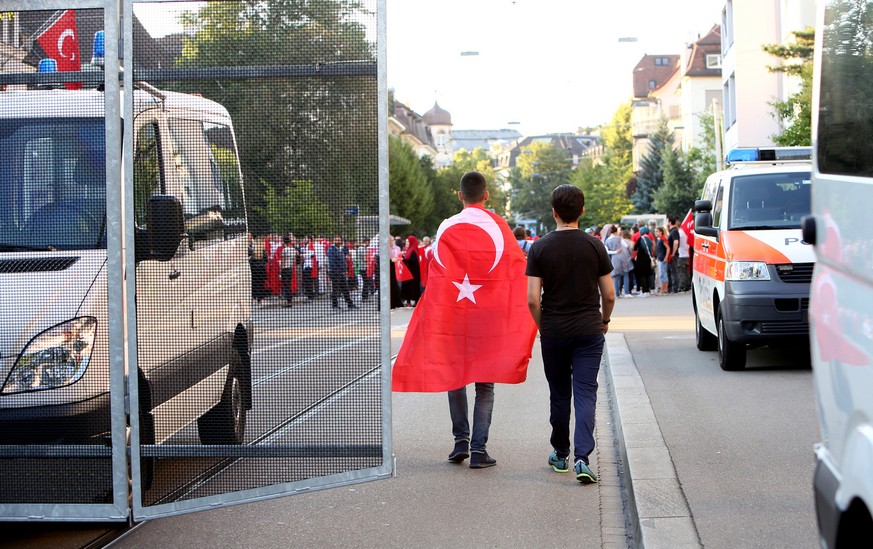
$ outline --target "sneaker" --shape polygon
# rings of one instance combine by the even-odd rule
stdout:
[[[497,461],[493,458],[485,451],[473,451],[471,454],[469,467],[473,469],[490,467],[496,465]]]
[[[548,464],[552,467],[553,471],[560,473],[565,473],[569,471],[569,461],[568,457],[559,458],[556,451],[553,451],[550,455],[548,459]]]
[[[448,455],[448,460],[454,463],[460,463],[469,457],[469,442],[464,440],[455,442],[454,450]]]
[[[591,484],[597,482],[597,477],[585,462],[580,459],[575,462],[575,473],[578,481],[584,484]]]

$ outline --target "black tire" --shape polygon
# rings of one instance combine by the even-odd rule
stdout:
[[[719,364],[722,370],[727,371],[736,371],[745,369],[746,357],[746,347],[744,343],[733,342],[729,340],[725,331],[723,317],[720,311],[717,316],[718,336],[717,340],[719,359]]]
[[[138,369],[139,416],[139,435],[140,445],[154,445],[156,441],[154,416],[151,411],[151,393],[150,386],[141,369]],[[156,464],[155,458],[149,457],[140,457],[140,478],[143,491],[149,490],[153,484]]]
[[[694,307],[695,317],[695,336],[697,349],[701,351],[713,351],[718,350],[718,338],[702,327],[699,317],[697,306]]]
[[[243,391],[243,383],[240,377],[241,366],[238,354],[234,350],[235,362],[231,366],[228,380],[219,403],[198,419],[198,434],[202,444],[220,444],[241,445],[244,441],[246,422],[246,409]]]

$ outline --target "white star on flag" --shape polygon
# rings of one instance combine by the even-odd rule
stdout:
[[[463,282],[464,283],[452,282],[459,290],[459,294],[456,301],[458,302],[466,298],[476,304],[474,292],[483,286],[480,285],[471,284],[466,273]]]

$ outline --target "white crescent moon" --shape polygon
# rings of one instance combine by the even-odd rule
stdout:
[[[451,227],[460,224],[469,224],[477,226],[486,232],[494,243],[496,252],[494,261],[488,272],[491,272],[498,264],[503,254],[505,242],[500,228],[494,219],[485,211],[481,209],[473,207],[463,209],[460,213],[445,220],[440,226],[437,233],[432,247],[434,260],[441,266],[445,268],[439,256],[439,239],[444,232]]]
[[[57,45],[59,54],[60,56],[65,58],[68,57],[63,54],[63,43],[65,39],[69,37],[75,39],[75,35],[72,29],[65,29],[61,34],[58,39]],[[73,53],[70,59],[75,60],[75,53]]]

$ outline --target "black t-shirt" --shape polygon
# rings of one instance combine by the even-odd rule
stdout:
[[[534,242],[527,258],[526,275],[543,278],[542,311],[540,333],[548,337],[565,337],[603,334],[603,327],[600,306],[599,278],[611,272],[613,267],[605,246],[600,240],[580,230],[552,231]]]
[[[678,256],[678,245],[677,250],[674,255],[673,248],[673,243],[676,242],[681,244],[678,228],[672,227],[669,232],[668,239],[668,251],[669,255]]]

